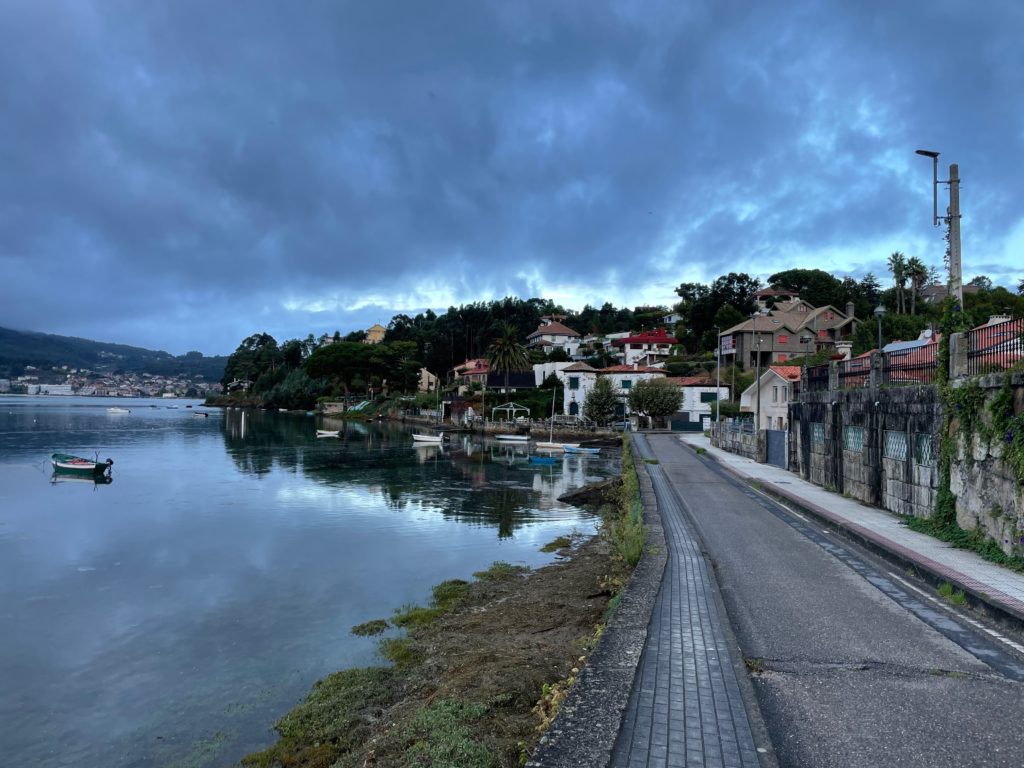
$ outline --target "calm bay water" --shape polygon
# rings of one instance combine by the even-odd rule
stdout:
[[[273,721],[302,698],[315,680],[339,668],[379,663],[374,639],[351,636],[351,626],[388,614],[403,603],[427,601],[431,585],[450,578],[466,578],[498,559],[537,567],[552,560],[538,549],[559,534],[594,531],[595,518],[556,499],[564,491],[619,471],[619,455],[561,458],[556,466],[527,464],[523,448],[463,439],[446,448],[412,448],[411,430],[392,425],[330,423],[343,430],[341,439],[316,439],[314,430],[325,422],[304,415],[203,409],[194,401],[0,397],[0,753],[8,766],[221,766],[271,742]],[[52,451],[114,459],[112,483],[53,482],[49,456]],[[131,413],[108,414],[110,406],[130,408]]]

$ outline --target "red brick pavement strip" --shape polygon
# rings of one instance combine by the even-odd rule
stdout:
[[[1024,624],[1024,602],[1003,592],[991,584],[978,580],[886,537],[869,528],[859,525],[767,480],[752,477],[718,460],[712,452],[707,453],[719,466],[747,483],[756,482],[772,495],[785,500],[799,508],[860,539],[872,547],[913,565],[936,580],[947,581],[971,595],[975,600],[1018,623]]]

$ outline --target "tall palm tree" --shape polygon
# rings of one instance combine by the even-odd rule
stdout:
[[[896,287],[897,308],[897,312],[901,314],[905,313],[905,303],[904,292],[907,279],[906,268],[906,258],[902,252],[897,251],[892,253],[888,259],[889,270],[893,275],[894,283]]]
[[[924,287],[927,283],[929,275],[929,271],[927,267],[917,256],[907,258],[905,265],[905,275],[910,280],[911,294],[911,315],[916,314],[916,298],[919,290]]]
[[[487,356],[490,369],[505,375],[505,390],[508,390],[509,373],[530,370],[530,361],[526,347],[519,341],[517,328],[512,323],[504,322],[499,325],[498,336],[488,348]]]

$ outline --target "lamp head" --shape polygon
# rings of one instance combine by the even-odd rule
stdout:
[[[933,158],[934,159],[938,157],[940,153],[938,152],[923,149],[919,149],[914,151],[916,154],[924,156]]]
[[[886,312],[885,308],[881,303],[873,310],[873,314],[877,317],[881,318]]]

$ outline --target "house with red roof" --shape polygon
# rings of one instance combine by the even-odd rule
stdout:
[[[672,346],[678,344],[678,339],[668,334],[664,327],[649,331],[646,331],[614,340],[612,344],[622,355],[623,365],[630,366],[636,364],[647,367],[651,366],[664,365],[665,360],[670,356]]]
[[[758,419],[757,429],[788,430],[788,404],[794,400],[803,369],[799,366],[771,365],[763,372],[758,380],[754,382],[741,394],[739,411],[753,415]]]
[[[539,349],[548,354],[557,349],[564,350],[570,358],[577,354],[580,344],[581,335],[561,322],[562,316],[543,316],[537,329],[527,337],[527,349]]]

